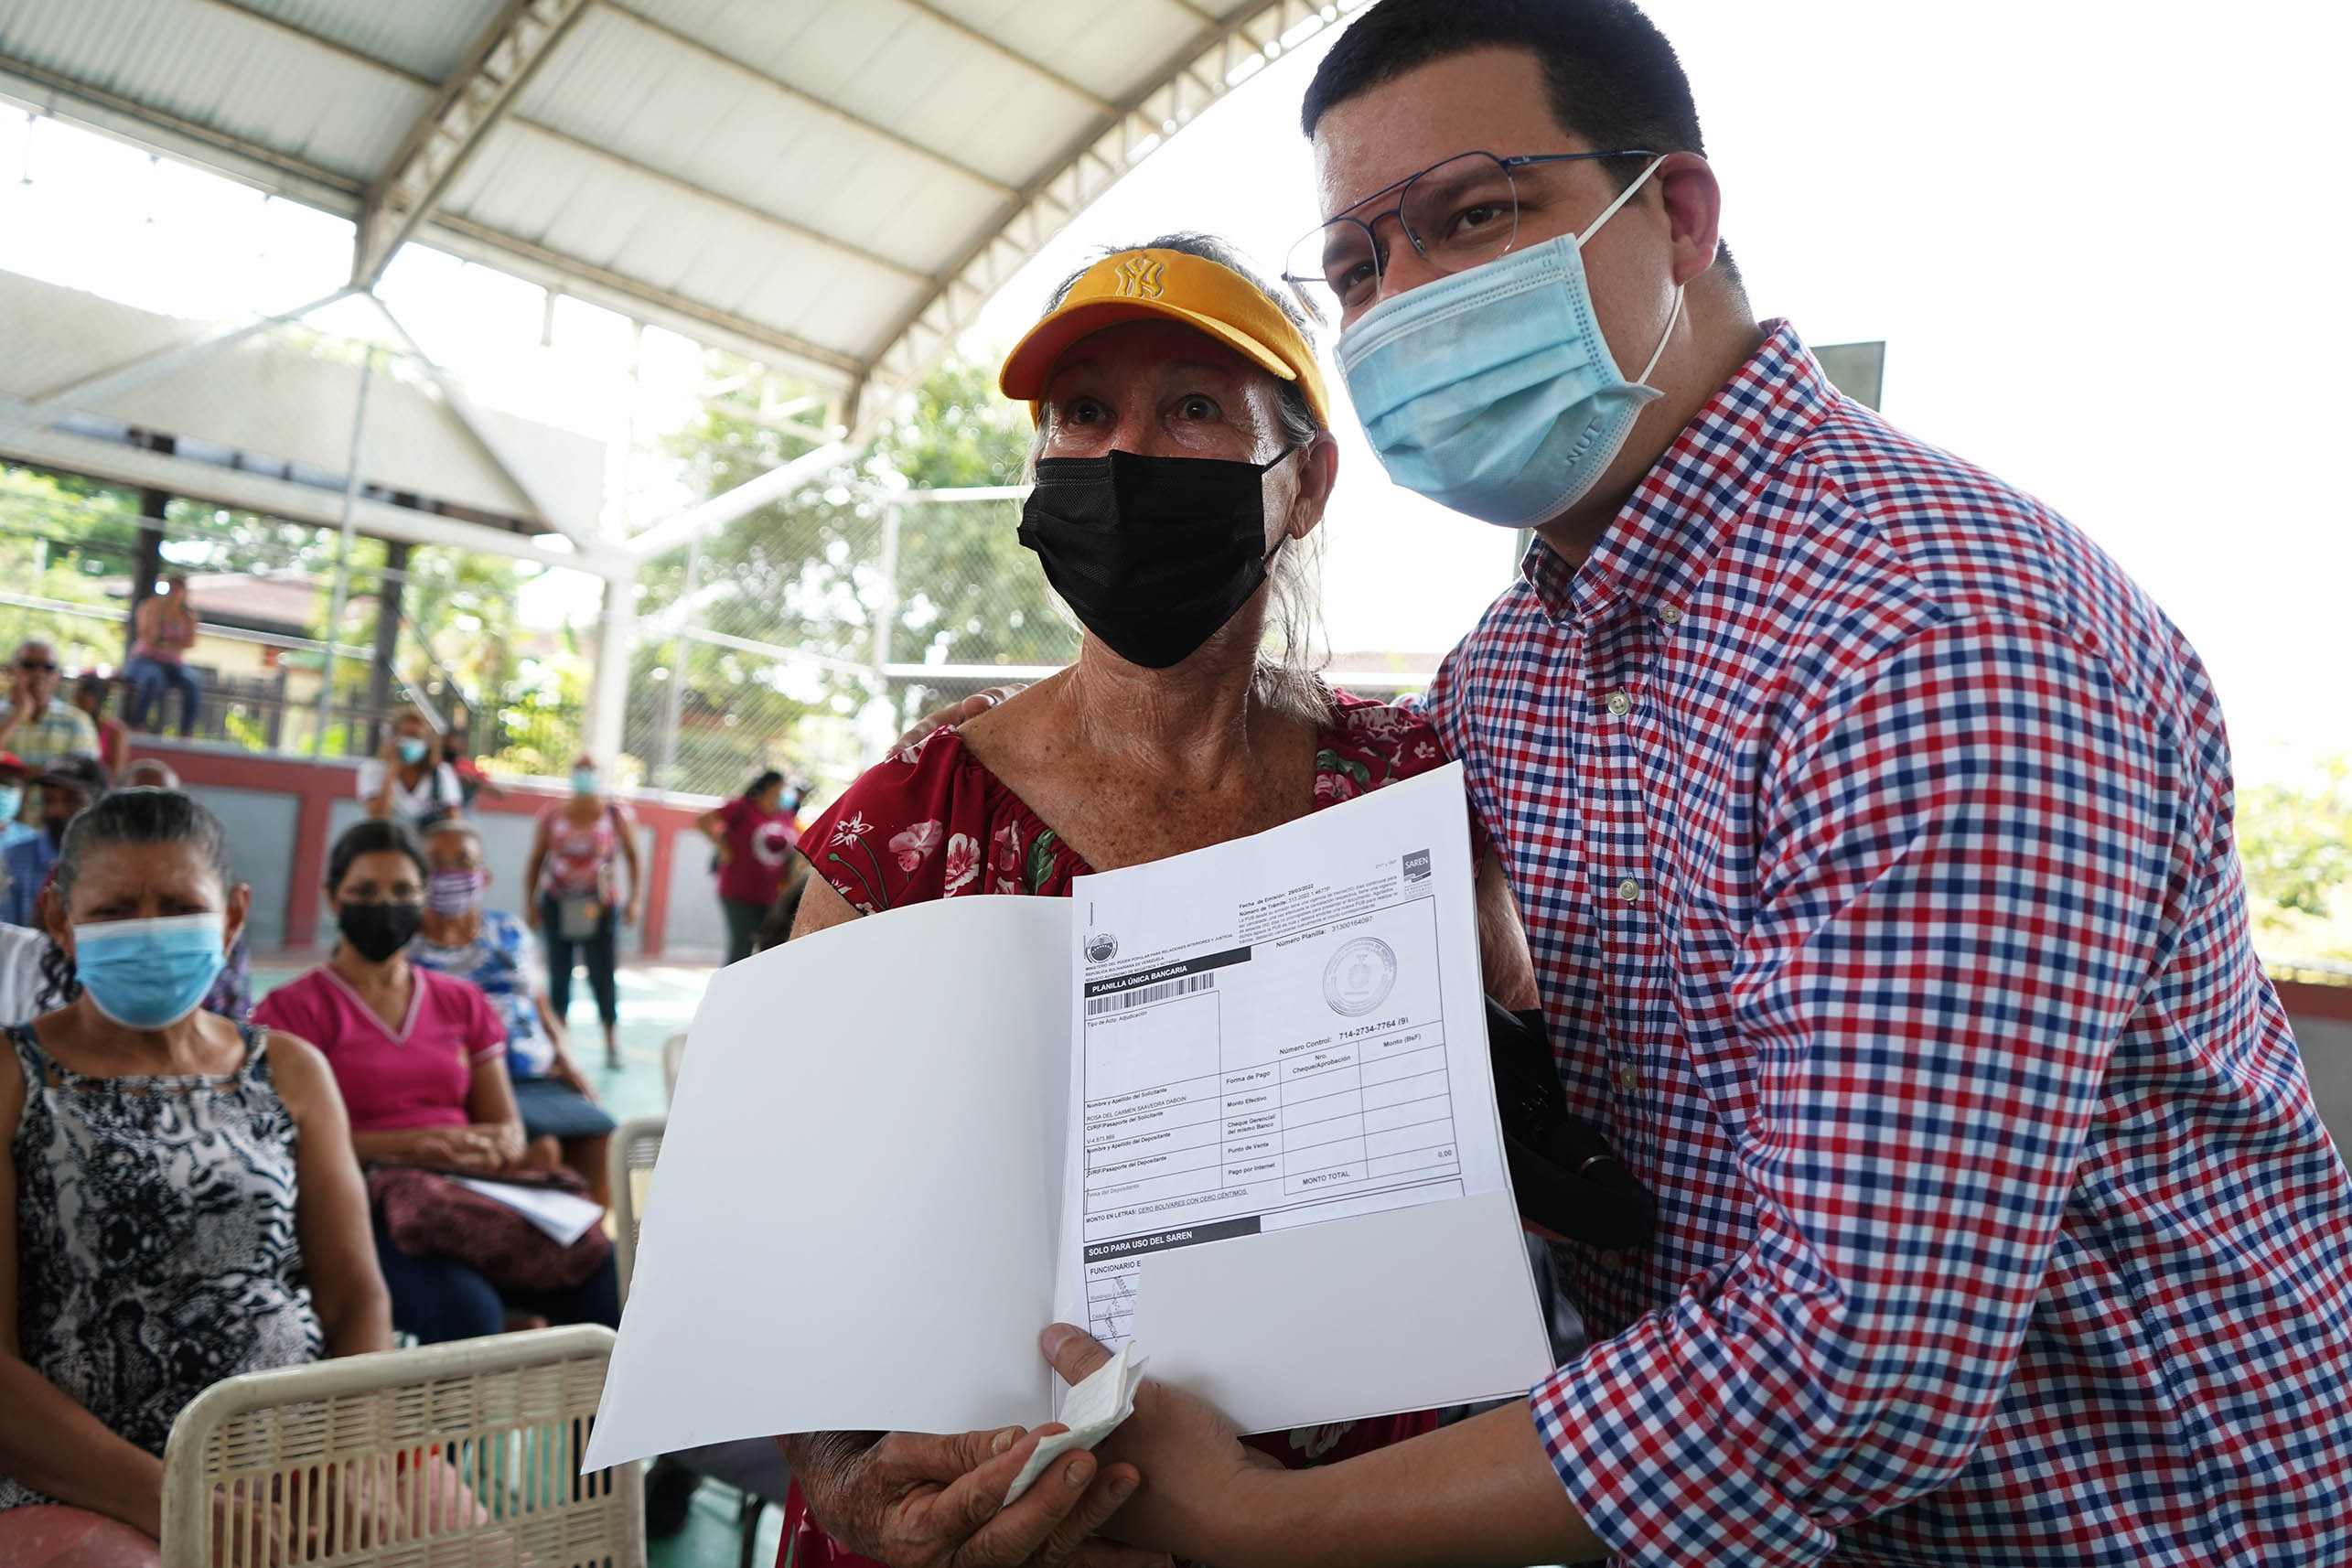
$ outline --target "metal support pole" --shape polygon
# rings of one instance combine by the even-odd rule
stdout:
[[[348,466],[340,514],[339,537],[329,617],[323,642],[317,726],[313,747],[314,759],[323,756],[326,738],[332,722],[337,652],[348,603],[349,582],[349,560],[355,533],[355,507],[361,480],[361,465],[369,390],[377,351],[371,346],[363,360],[358,390]]]
[[[679,604],[680,616],[665,702],[659,787],[673,793],[677,789],[677,754],[687,662],[691,656],[693,613],[693,602],[699,586],[702,544],[699,534],[689,542]]]
[[[413,546],[407,541],[386,541],[384,567],[380,575],[374,646],[375,660],[369,672],[368,704],[371,711],[367,742],[371,752],[380,745],[392,704],[397,661],[398,639],[403,613],[405,580]]]
[[[583,750],[608,774],[621,753],[634,624],[634,577],[607,578],[603,587],[596,658]]]
[[[886,503],[883,515],[882,550],[879,564],[879,590],[875,606],[871,655],[874,676],[882,695],[887,696],[886,671],[891,651],[891,632],[898,607],[897,573],[902,510],[895,499]]]

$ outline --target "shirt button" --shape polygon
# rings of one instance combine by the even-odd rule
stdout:
[[[1617,886],[1617,893],[1621,899],[1629,903],[1638,901],[1641,896],[1641,886],[1638,879],[1627,875]]]
[[[1676,607],[1670,605],[1663,607],[1658,616],[1661,623],[1670,627],[1678,624],[1681,617],[1681,612]]]
[[[1640,1076],[1637,1068],[1629,1064],[1618,1067],[1616,1077],[1619,1087],[1627,1090],[1637,1090],[1640,1084]]]
[[[1608,693],[1605,700],[1607,710],[1614,716],[1624,717],[1631,711],[1632,701],[1627,693],[1621,690]]]

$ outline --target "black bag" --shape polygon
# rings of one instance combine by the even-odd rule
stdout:
[[[1489,997],[1485,1003],[1490,1050],[1506,1160],[1521,1219],[1555,1234],[1602,1249],[1625,1249],[1648,1240],[1656,1222],[1656,1198],[1616,1156],[1598,1129],[1567,1112],[1555,1061],[1541,1012],[1512,1013]]]

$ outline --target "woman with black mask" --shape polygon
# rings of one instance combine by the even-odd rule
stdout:
[[[254,1009],[254,1021],[313,1042],[328,1058],[349,1113],[354,1148],[361,1162],[390,1161],[479,1176],[552,1167],[559,1156],[553,1138],[527,1144],[505,1065],[506,1030],[485,994],[473,985],[412,964],[406,950],[420,927],[429,872],[415,832],[397,821],[371,819],[348,828],[330,852],[326,889],[339,937],[329,960],[268,994]],[[480,1273],[447,1258],[411,1256],[396,1247],[380,1213],[374,1219],[375,1244],[399,1327],[429,1343],[499,1332],[507,1308],[554,1321],[618,1324],[617,1281],[609,1258],[584,1284],[561,1291],[501,1295]]]
[[[1216,240],[1180,234],[1103,257],[1068,283],[1007,360],[999,384],[1036,419],[1036,478],[1019,533],[1086,631],[1077,662],[955,728],[941,728],[868,771],[804,831],[800,846],[814,866],[794,935],[918,901],[983,894],[1068,896],[1074,875],[1137,864],[1253,833],[1443,764],[1436,735],[1412,710],[1335,693],[1310,661],[1311,542],[1332,490],[1338,457],[1305,317]],[[904,1503],[935,1438],[815,1433],[783,1439],[799,1481],[787,1509],[793,1560],[811,1568],[924,1555],[935,1523]],[[1506,887],[1489,865],[1479,885],[1487,990],[1509,1008],[1535,1006],[1531,968]],[[1251,1444],[1285,1465],[1333,1460],[1429,1430],[1438,1418],[1427,1412],[1253,1437]],[[1136,1484],[1130,1467],[1063,1460],[1063,1532],[1094,1528]]]

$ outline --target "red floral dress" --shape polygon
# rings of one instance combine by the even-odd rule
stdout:
[[[869,769],[806,829],[800,843],[818,873],[863,914],[942,897],[983,894],[1069,896],[1072,877],[1092,872],[1089,865],[966,747],[955,728],[941,728]],[[1318,736],[1314,807],[1319,811],[1444,763],[1434,729],[1410,709],[1334,693],[1334,713]],[[1435,1412],[1417,1412],[1248,1436],[1245,1443],[1294,1468],[1344,1459],[1435,1429]],[[779,1568],[881,1568],[832,1541],[811,1515],[795,1480],[786,1502]],[[1473,822],[1473,864],[1483,858],[1484,840]]]

